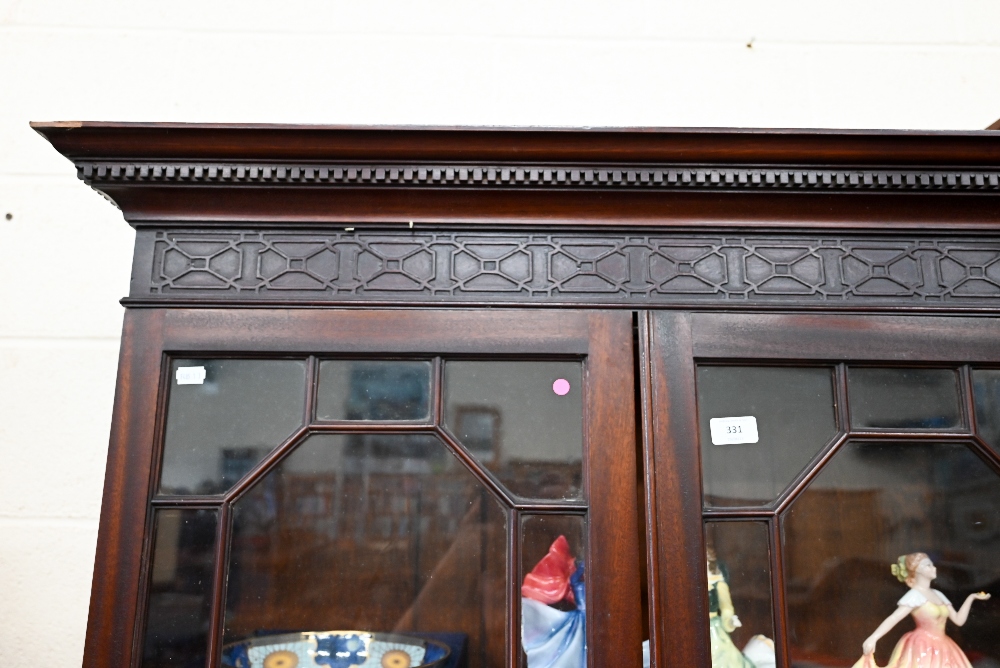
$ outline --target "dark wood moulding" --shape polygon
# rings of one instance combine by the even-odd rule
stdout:
[[[668,161],[689,162],[805,164],[997,165],[1000,161],[1000,136],[984,131],[821,130],[720,128],[545,128],[376,126],[79,122],[31,123],[67,158],[262,160],[314,160],[363,159],[437,161],[498,160],[612,162],[630,161],[643,162]]]
[[[803,226],[860,230],[989,231],[1000,219],[1000,136],[992,132],[920,132],[710,129],[505,129],[159,124],[64,122],[32,125],[77,165],[80,178],[115,202],[132,225],[166,221],[199,227],[245,223],[277,225],[344,224],[348,226],[491,227],[628,227],[769,229]]]

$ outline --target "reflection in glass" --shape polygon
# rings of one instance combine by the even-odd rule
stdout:
[[[486,490],[435,437],[416,434],[326,434],[311,436],[233,505],[233,524],[224,641],[229,643],[257,635],[294,631],[350,630],[398,633],[443,639],[459,653],[465,642],[469,668],[501,666],[504,655],[506,548],[506,514]]]
[[[142,664],[144,668],[201,666],[205,664],[210,610],[215,541],[217,525],[217,512],[212,510],[169,510],[158,510],[155,516],[155,531],[152,546],[151,586],[148,604]]]
[[[431,366],[430,361],[368,360],[327,360],[320,363],[319,389],[317,395],[317,420],[365,420],[370,421],[425,420],[429,417]]]
[[[305,398],[305,362],[301,360],[175,360],[172,365],[160,488],[162,494],[214,494],[226,491],[267,454],[289,436],[302,422]]]
[[[706,556],[708,579],[709,623],[712,659],[712,668],[761,668],[774,665],[773,618],[770,575],[769,544],[767,524],[762,522],[705,522]]]
[[[949,369],[923,369],[851,367],[848,372],[848,383],[852,426],[857,429],[872,428],[901,429],[950,429],[960,426],[961,416],[959,401],[957,372]]]
[[[885,442],[881,443],[847,443],[834,456],[785,514],[782,521],[790,645],[794,666],[852,666],[862,655],[862,644],[893,610],[908,588],[889,573],[901,555],[924,551],[938,568],[934,587],[960,604],[969,593],[983,591],[994,593],[994,600],[976,604],[967,624],[961,628],[949,627],[949,634],[972,660],[1000,660],[1000,637],[994,632],[1000,622],[1000,609],[995,598],[1000,582],[1000,477],[963,443]],[[878,642],[875,660],[883,666],[903,633],[914,627],[905,620]]]
[[[574,500],[582,498],[582,446],[583,442],[582,405],[582,364],[578,362],[552,361],[450,361],[445,364],[444,379],[445,423],[451,433],[516,496],[534,499]]]
[[[584,516],[547,515],[532,515],[521,518],[521,614],[522,648],[521,665],[530,668],[584,668],[586,664],[585,524]]]
[[[979,435],[995,452],[1000,453],[1000,370],[975,369],[973,373],[974,394],[977,429]]]
[[[727,366],[700,366],[697,370],[697,392],[705,504],[712,506],[763,505],[775,499],[836,433],[832,368]],[[710,427],[711,418],[755,416],[760,439],[755,443],[713,445]]]

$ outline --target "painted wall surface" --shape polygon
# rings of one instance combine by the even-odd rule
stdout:
[[[84,120],[614,126],[725,126],[982,129],[1000,116],[1000,3],[990,0],[807,3],[788,0],[729,0],[637,2],[557,1],[448,2],[352,1],[141,2],[44,0],[0,0],[0,408],[0,664],[9,668],[80,665],[86,623],[122,314],[117,300],[127,292],[133,235],[117,210],[76,180],[72,166],[27,127],[28,120]],[[40,270],[40,259],[65,267],[58,275]]]

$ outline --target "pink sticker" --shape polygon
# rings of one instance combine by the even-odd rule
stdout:
[[[560,378],[553,382],[552,388],[554,393],[560,396],[564,396],[569,393],[570,389],[570,383],[565,379]]]

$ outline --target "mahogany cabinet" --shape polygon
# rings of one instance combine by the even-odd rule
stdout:
[[[826,131],[441,129],[40,122],[33,127],[75,164],[80,178],[119,207],[136,232],[84,662],[88,666],[403,666],[427,664],[475,668],[640,666],[645,639],[653,666],[736,668],[853,666],[865,641],[905,596],[925,595],[912,614],[876,640],[878,666],[928,624],[920,610],[955,608],[976,592],[1000,594],[1000,134]],[[927,641],[934,651],[960,652],[978,667],[1000,662],[1000,601],[979,596],[965,619]]]

